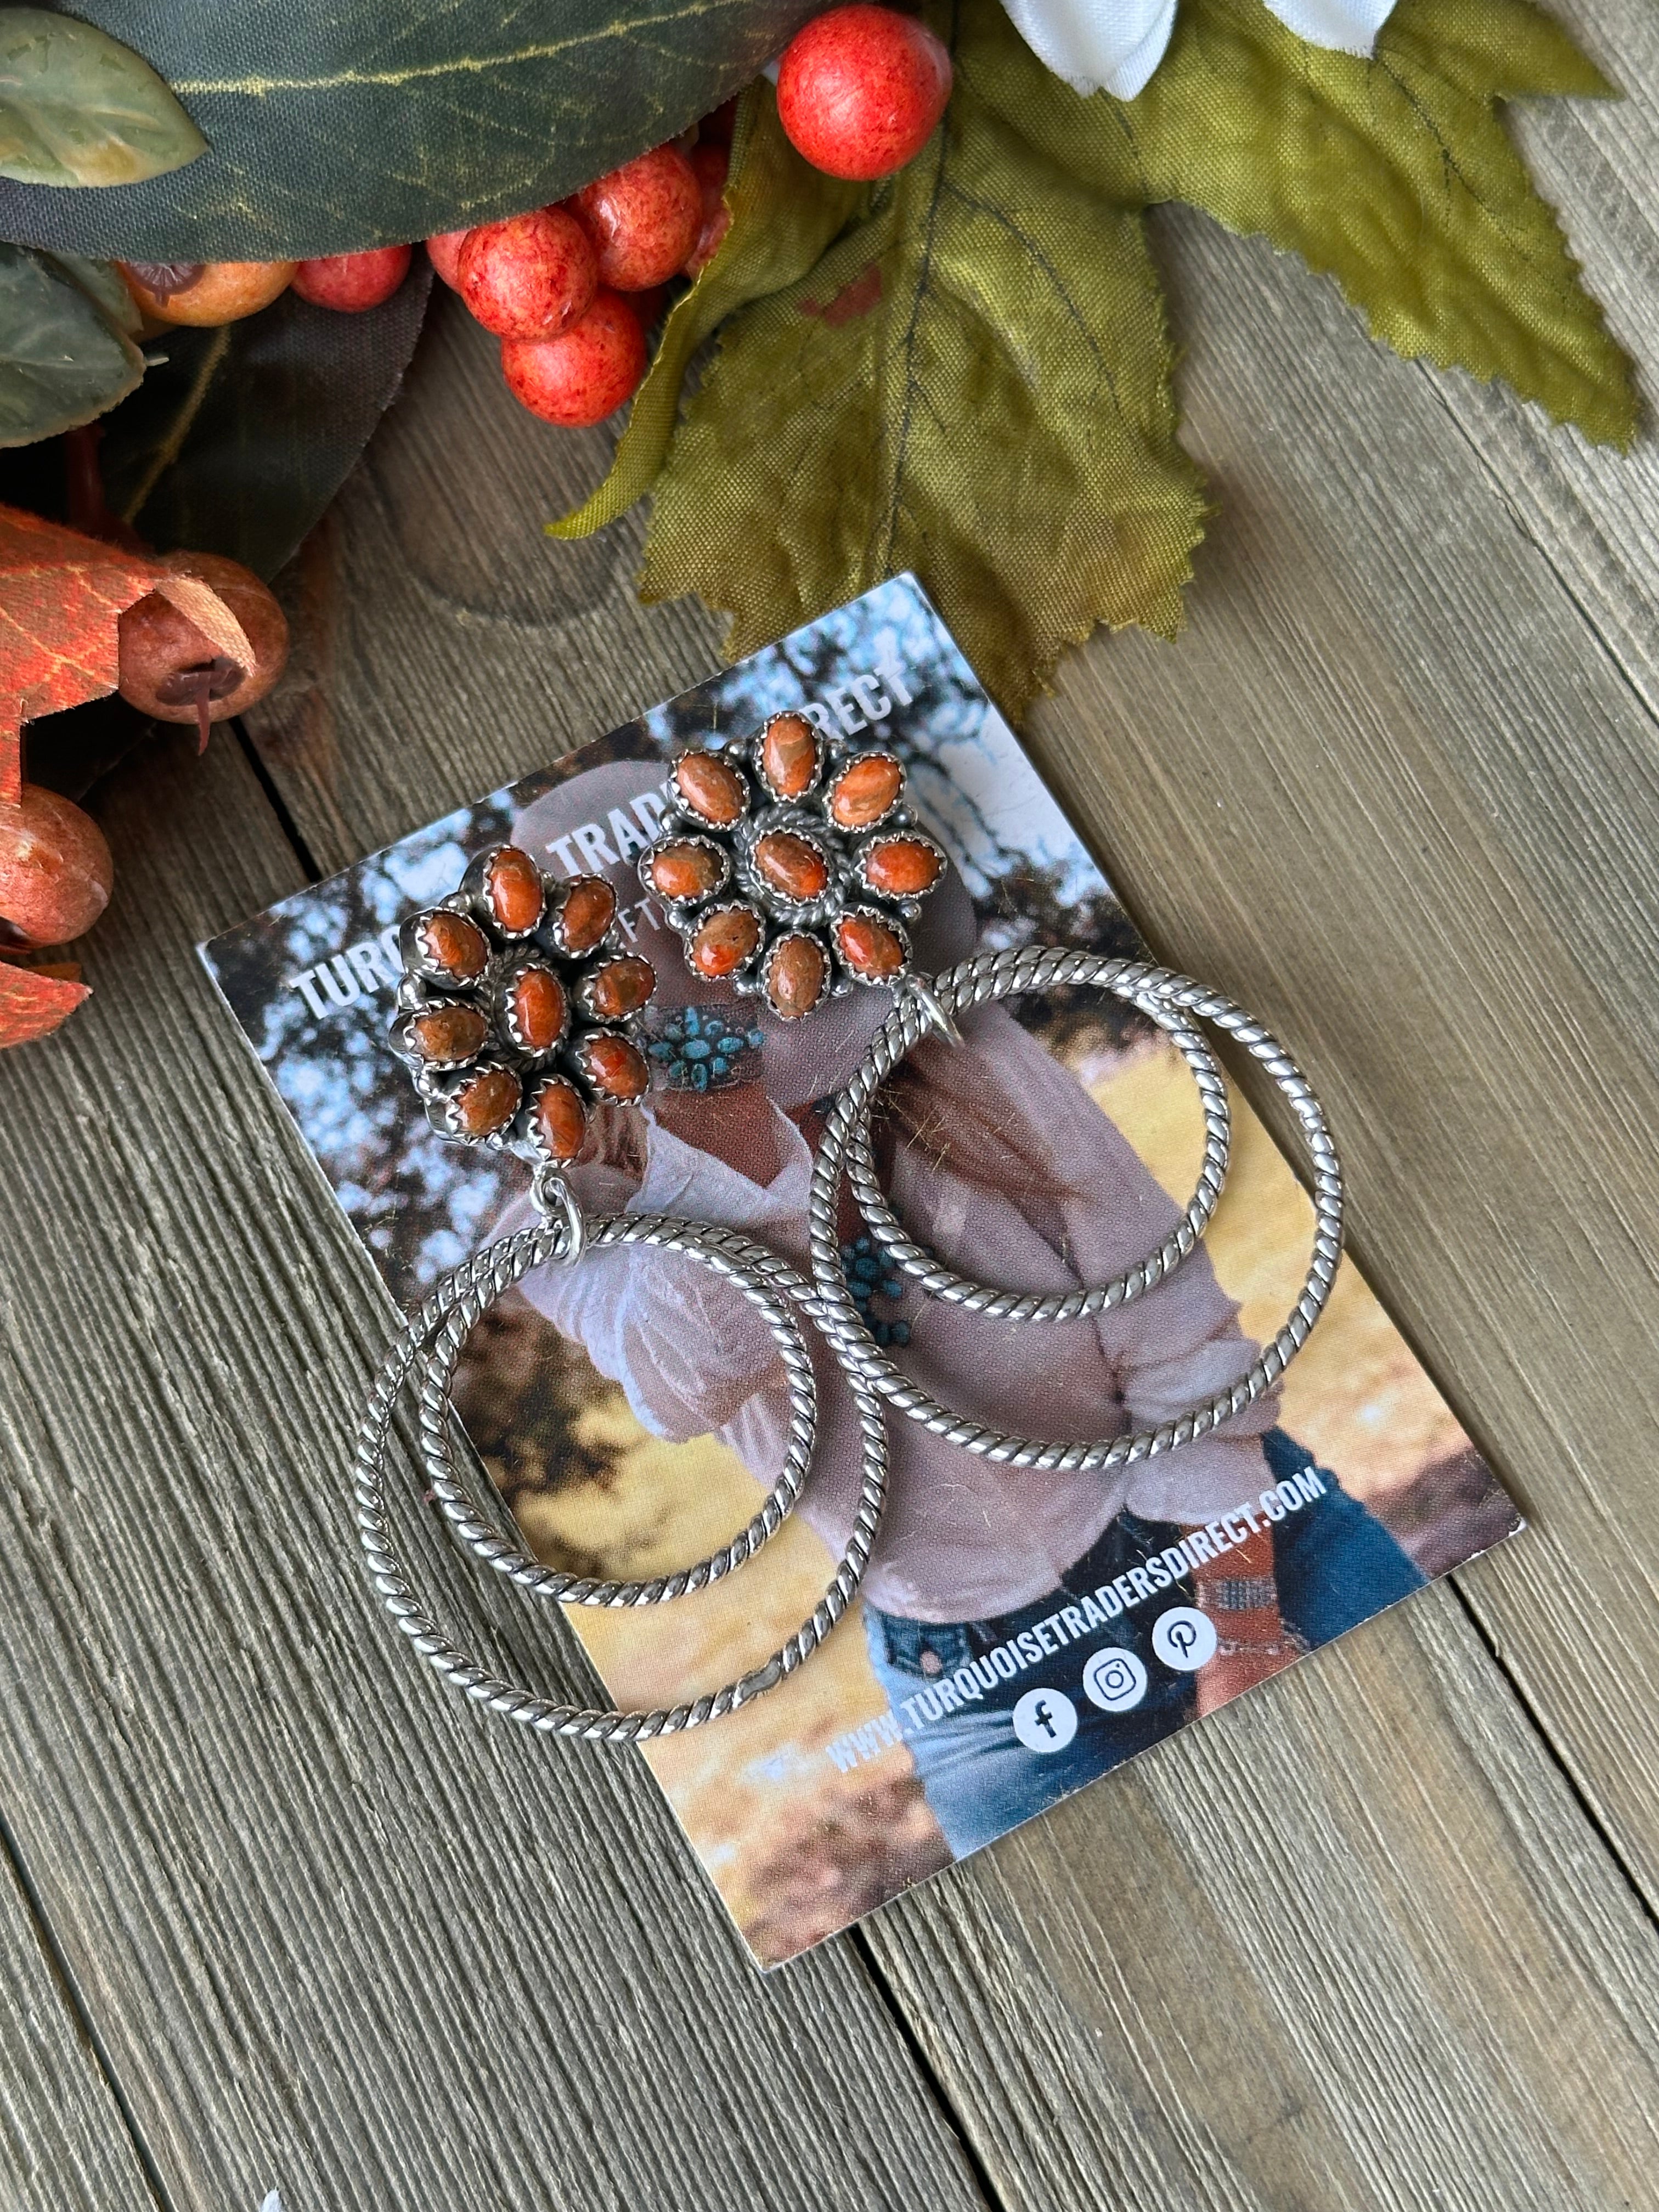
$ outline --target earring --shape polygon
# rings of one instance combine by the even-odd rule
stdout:
[[[826,739],[803,714],[775,715],[753,740],[682,752],[672,763],[665,830],[639,861],[641,883],[660,900],[694,971],[762,995],[775,1014],[793,1021],[854,986],[890,988],[896,1004],[858,1070],[831,1101],[811,1179],[808,1226],[819,1322],[847,1372],[865,1377],[894,1408],[967,1449],[1012,1464],[1050,1468],[1106,1468],[1147,1457],[1207,1433],[1270,1389],[1299,1349],[1328,1297],[1340,1255],[1343,1189],[1340,1165],[1319,1101],[1271,1032],[1219,994],[1163,968],[1060,947],[983,953],[932,978],[916,973],[907,927],[949,865],[942,849],[907,811],[903,763],[884,748],[859,754]],[[1078,984],[1107,989],[1147,1015],[1168,1035],[1194,1073],[1205,1122],[1205,1145],[1197,1187],[1174,1231],[1114,1281],[1047,1296],[1000,1288],[958,1273],[904,1234],[877,1182],[869,1132],[874,1095],[896,1066],[930,1033],[961,1047],[957,1013],[1021,994]],[[1299,1297],[1279,1334],[1236,1383],[1152,1431],[1063,1445],[990,1430],[955,1412],[907,1379],[878,1342],[844,1267],[836,1214],[843,1175],[878,1249],[931,1295],[989,1316],[1028,1323],[1071,1321],[1133,1301],[1172,1273],[1198,1248],[1216,1208],[1230,1163],[1231,1121],[1222,1069],[1193,1018],[1221,1028],[1262,1064],[1292,1107],[1312,1164],[1316,1222],[1312,1257]]]
[[[405,971],[392,1036],[438,1131],[453,1141],[510,1150],[531,1162],[537,1224],[494,1243],[440,1282],[386,1356],[360,1431],[355,1476],[357,1522],[371,1577],[397,1624],[453,1687],[491,1710],[544,1732],[606,1742],[635,1742],[705,1723],[764,1693],[802,1663],[843,1613],[862,1578],[885,1500],[886,1442],[879,1395],[866,1379],[850,1376],[864,1450],[860,1500],[848,1545],[811,1616],[764,1664],[718,1690],[672,1708],[633,1711],[563,1705],[492,1675],[457,1645],[417,1598],[390,1533],[386,1453],[395,1407],[407,1382],[416,1382],[421,1449],[433,1497],[461,1540],[486,1565],[536,1597],[607,1607],[659,1604],[711,1585],[756,1555],[793,1510],[809,1470],[817,1427],[816,1379],[799,1314],[817,1307],[810,1285],[772,1253],[730,1231],[654,1214],[586,1218],[562,1171],[580,1150],[594,1105],[638,1099],[649,1084],[638,1027],[656,987],[651,963],[617,949],[615,892],[598,877],[550,881],[526,853],[500,846],[474,861],[455,895],[409,919],[399,933]],[[454,1371],[468,1334],[497,1298],[536,1266],[580,1266],[586,1253],[635,1244],[681,1253],[730,1282],[766,1321],[787,1378],[791,1411],[783,1471],[739,1535],[692,1566],[647,1581],[602,1581],[551,1571],[484,1519],[458,1477],[452,1443]]]

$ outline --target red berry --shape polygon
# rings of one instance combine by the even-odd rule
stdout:
[[[0,800],[0,916],[30,945],[58,945],[78,937],[96,921],[107,902],[112,884],[112,863],[108,846],[96,823],[80,807],[52,791],[25,783],[20,803]]]
[[[623,297],[601,289],[586,315],[562,337],[537,340],[506,339],[501,345],[502,368],[508,386],[523,405],[543,419],[568,428],[599,422],[623,404],[636,389],[645,372],[647,358],[645,337],[637,316]]]
[[[599,281],[593,248],[584,228],[563,209],[554,206],[475,228],[467,234],[459,258],[459,291],[467,307],[483,327],[504,337],[520,339],[555,338],[574,325],[590,307]]]
[[[628,292],[617,295],[630,308],[640,321],[642,330],[648,334],[661,319],[668,297],[668,288],[665,285],[654,287],[647,291]]]
[[[360,313],[380,305],[398,289],[411,263],[412,247],[404,245],[301,261],[291,283],[294,291],[308,302],[340,312]]]
[[[717,143],[703,143],[694,149],[690,159],[702,193],[702,222],[697,240],[685,264],[685,273],[695,279],[711,261],[730,228],[731,212],[723,198],[729,166],[727,149]]]
[[[433,235],[425,241],[427,253],[435,273],[450,289],[459,289],[459,259],[460,250],[471,232],[464,228]]]
[[[952,70],[947,49],[933,32],[915,19],[860,1],[833,9],[806,24],[786,48],[780,67],[777,91],[779,118],[788,138],[806,160],[826,173],[849,179],[873,179],[890,174],[919,154],[940,119],[951,94]]]
[[[583,187],[567,204],[590,232],[598,253],[600,283],[619,291],[647,290],[681,270],[697,241],[703,219],[702,191],[688,158],[676,145],[665,143]]]

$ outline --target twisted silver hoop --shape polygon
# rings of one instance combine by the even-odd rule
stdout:
[[[1160,1245],[1109,1282],[1067,1292],[1041,1294],[996,1288],[955,1272],[907,1235],[877,1181],[870,1125],[873,1093],[856,1116],[846,1143],[846,1173],[854,1200],[872,1236],[891,1261],[930,1295],[993,1318],[1026,1322],[1068,1322],[1129,1303],[1173,1272],[1194,1250],[1208,1226],[1225,1181],[1231,1157],[1231,1111],[1221,1067],[1212,1050],[1183,1012],[1120,975],[1107,978],[1103,971],[1125,964],[1077,953],[1073,959],[1091,961],[1102,975],[1074,981],[1098,980],[1116,995],[1135,1004],[1167,1033],[1194,1074],[1205,1122],[1204,1155],[1194,1194],[1177,1224]],[[945,1022],[960,1044],[954,1021],[929,986],[908,979],[897,1003],[906,1042],[900,1059]],[[905,1002],[913,998],[919,1003],[913,1014]]]
[[[1057,1443],[1002,1432],[961,1417],[906,1378],[878,1346],[854,1301],[842,1265],[837,1220],[839,1188],[854,1135],[866,1122],[875,1091],[930,1026],[926,1011],[901,1002],[877,1033],[860,1066],[834,1100],[812,1172],[809,1205],[810,1244],[820,1327],[830,1338],[845,1372],[865,1377],[897,1411],[951,1443],[999,1462],[1045,1469],[1106,1470],[1173,1449],[1218,1427],[1271,1388],[1302,1346],[1328,1297],[1340,1256],[1344,1188],[1340,1164],[1320,1103],[1289,1054],[1267,1029],[1224,996],[1171,970],[1065,949],[1031,948],[977,957],[930,980],[930,991],[952,1017],[988,1001],[1075,982],[1109,988],[1152,1009],[1153,1003],[1193,1014],[1231,1035],[1272,1076],[1297,1117],[1310,1160],[1316,1219],[1312,1256],[1304,1286],[1285,1324],[1245,1373],[1227,1389],[1156,1428],[1090,1442]]]
[[[692,1566],[646,1581],[595,1580],[558,1571],[541,1564],[521,1543],[505,1537],[485,1521],[459,1480],[453,1459],[452,1394],[455,1365],[468,1334],[497,1298],[537,1263],[528,1249],[510,1255],[505,1265],[459,1300],[425,1355],[418,1393],[422,1446],[434,1498],[462,1539],[486,1564],[533,1595],[569,1604],[618,1607],[659,1604],[708,1586],[753,1557],[780,1528],[793,1509],[809,1471],[816,1433],[817,1389],[811,1358],[799,1323],[772,1279],[782,1266],[771,1252],[705,1225],[663,1216],[622,1215],[586,1222],[572,1203],[585,1250],[639,1244],[683,1253],[732,1283],[765,1319],[783,1366],[791,1399],[788,1442],[782,1471],[752,1518],[732,1541]],[[562,1206],[561,1230],[567,1237],[568,1213]]]
[[[392,1535],[387,1509],[387,1448],[395,1407],[410,1370],[423,1364],[431,1339],[480,1291],[492,1297],[532,1267],[565,1257],[567,1227],[563,1221],[544,1221],[493,1244],[440,1282],[387,1352],[361,1425],[354,1470],[356,1518],[370,1578],[399,1630],[450,1686],[484,1709],[544,1734],[605,1743],[640,1742],[704,1725],[775,1688],[807,1659],[845,1613],[863,1578],[886,1498],[887,1443],[880,1398],[865,1376],[848,1372],[864,1446],[860,1496],[847,1547],[814,1610],[778,1650],[738,1680],[676,1707],[640,1711],[584,1707],[550,1698],[494,1674],[454,1643],[418,1600]],[[697,1234],[735,1261],[763,1273],[770,1285],[812,1318],[820,1304],[805,1281],[779,1260],[732,1232],[699,1227]],[[635,1217],[643,1226],[692,1227],[661,1217]],[[613,1224],[608,1220],[587,1225],[595,1237]]]

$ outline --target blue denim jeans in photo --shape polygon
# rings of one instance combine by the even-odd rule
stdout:
[[[1048,1662],[985,1691],[981,1698],[905,1731],[918,1778],[955,1856],[961,1858],[1182,1726],[1195,1715],[1194,1677],[1166,1668],[1152,1649],[1152,1629],[1164,1611],[1194,1602],[1191,1584],[1176,1582],[1152,1602],[1123,1613],[1094,1635],[1086,1649],[1061,1650]],[[1273,1528],[1280,1617],[1310,1648],[1327,1643],[1421,1586],[1425,1579],[1381,1522],[1321,1468],[1325,1493]],[[1158,1553],[1179,1540],[1178,1528],[1123,1512],[1048,1595],[1008,1615],[957,1624],[924,1623],[865,1604],[865,1624],[872,1663],[896,1718],[921,1692]],[[1146,1671],[1147,1692],[1133,1710],[1115,1714],[1098,1709],[1082,1691],[1082,1667],[1093,1653],[1110,1644],[1133,1653]],[[1026,1748],[1014,1732],[1013,1710],[1021,1698],[1039,1686],[1063,1692],[1076,1711],[1076,1733],[1060,1751],[1040,1753]],[[1281,1430],[1261,1439],[1271,1480],[1290,1480],[1314,1465],[1313,1456]]]

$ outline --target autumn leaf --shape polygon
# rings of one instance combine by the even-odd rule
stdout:
[[[72,15],[28,6],[0,6],[0,175],[26,184],[55,187],[128,185],[178,169],[205,153],[208,143],[161,78],[143,58],[95,26]]]
[[[115,689],[118,675],[118,623],[120,613],[163,580],[158,564],[15,508],[0,507],[0,800],[16,800],[21,791],[21,723],[103,695]]]
[[[732,313],[753,301],[780,290],[805,274],[863,203],[868,188],[829,178],[806,163],[790,145],[779,125],[772,87],[762,79],[745,94],[739,109],[725,198],[732,216],[731,228],[712,262],[672,308],[605,481],[581,507],[546,529],[556,538],[581,538],[619,517],[651,487],[670,447],[687,367],[697,347]]]
[[[52,1032],[90,995],[89,988],[78,980],[78,969],[24,966],[0,959],[0,1048],[34,1041]]]
[[[1369,60],[1303,42],[1256,0],[1182,0],[1169,51],[1146,90],[1128,104],[1071,94],[1043,104],[1035,133],[1048,152],[1104,191],[1142,201],[1185,200],[1238,232],[1259,232],[1335,279],[1380,337],[1401,355],[1499,379],[1597,439],[1627,445],[1638,416],[1632,369],[1583,287],[1553,210],[1537,193],[1497,111],[1497,101],[1526,94],[1607,95],[1613,89],[1558,25],[1523,0],[1400,0]]]
[[[1196,472],[1176,443],[1170,340],[1139,210],[1078,179],[1041,142],[1079,101],[1055,77],[1023,66],[1029,54],[997,0],[965,0],[936,19],[954,52],[956,88],[942,130],[804,278],[738,313],[674,442],[656,499],[641,589],[649,599],[693,591],[733,617],[726,650],[738,655],[905,568],[915,571],[988,687],[1014,715],[1051,673],[1060,651],[1103,622],[1175,634],[1205,505]]]

